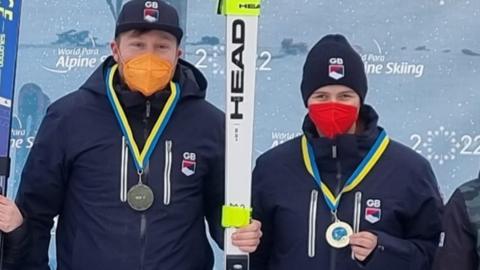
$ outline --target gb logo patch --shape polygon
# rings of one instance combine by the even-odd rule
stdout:
[[[195,174],[196,168],[196,155],[195,153],[185,152],[183,155],[182,168],[181,170],[184,175],[189,176]]]
[[[366,220],[372,224],[379,222],[381,219],[381,200],[375,199],[370,199],[366,201],[365,216],[365,220]]]
[[[332,79],[338,80],[344,77],[345,75],[345,68],[344,63],[342,58],[331,58],[329,61],[329,77],[334,78]]]
[[[144,19],[146,22],[153,23],[157,22],[159,19],[159,13],[158,6],[158,2],[154,1],[147,1],[146,3],[145,1],[144,18]]]

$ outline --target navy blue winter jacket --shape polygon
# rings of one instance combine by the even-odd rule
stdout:
[[[155,200],[151,208],[144,212],[138,212],[131,209],[128,204],[120,200],[122,133],[106,94],[105,73],[115,63],[110,57],[93,74],[80,89],[60,99],[51,105],[37,135],[24,169],[17,199],[17,204],[24,214],[30,238],[28,254],[22,261],[21,269],[48,270],[48,246],[54,217],[59,215],[56,237],[58,270],[102,270],[106,269],[125,270],[144,270],[173,269],[177,270],[212,269],[213,254],[206,235],[205,216],[208,220],[211,234],[220,245],[223,237],[220,222],[221,209],[224,199],[224,116],[222,112],[204,100],[207,84],[203,75],[192,65],[182,60],[178,64],[174,79],[181,87],[181,98],[153,153],[144,180],[153,190]],[[142,146],[165,102],[165,93],[159,93],[148,100],[136,92],[122,90],[122,84],[117,82],[117,91],[136,138]],[[139,182],[131,154],[128,163],[128,189]]]
[[[289,270],[296,269],[353,270],[357,269],[378,270],[429,270],[441,229],[441,212],[442,204],[435,177],[428,162],[414,151],[394,141],[390,143],[380,160],[360,185],[350,192],[344,194],[339,205],[338,218],[352,225],[354,214],[354,199],[357,192],[362,192],[360,231],[368,231],[378,236],[378,245],[372,254],[362,263],[352,260],[350,247],[336,249],[329,246],[325,239],[325,232],[332,221],[332,216],[317,185],[305,167],[301,150],[301,140],[299,136],[259,156],[253,176],[253,201],[254,217],[263,223],[263,236],[258,251],[251,256],[252,270]],[[378,135],[383,129],[377,126],[377,115],[371,107],[364,105],[360,114],[363,132],[358,135],[342,135],[333,140],[319,137],[312,123],[307,116],[303,128],[309,142],[314,149],[316,162],[323,180],[335,194],[356,168],[365,155],[369,151]],[[337,158],[333,158],[332,149],[336,145]],[[311,195],[318,191],[318,199]]]

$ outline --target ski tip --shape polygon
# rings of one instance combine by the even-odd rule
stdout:
[[[223,15],[225,14],[224,9],[225,1],[223,0],[218,0],[217,13],[219,15]]]

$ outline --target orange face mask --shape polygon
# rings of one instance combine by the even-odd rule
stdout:
[[[164,89],[170,82],[173,76],[173,68],[171,63],[151,53],[147,53],[133,58],[127,61],[123,65],[123,74],[125,82],[132,91],[137,91],[148,97],[155,93]]]

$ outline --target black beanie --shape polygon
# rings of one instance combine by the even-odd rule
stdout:
[[[367,80],[363,62],[360,56],[352,47],[344,36],[337,34],[324,36],[321,40],[317,42],[308,54],[306,61],[303,68],[303,76],[301,86],[302,96],[306,107],[308,99],[314,91],[321,87],[329,85],[344,85],[354,90],[359,95],[362,105],[367,92]]]

